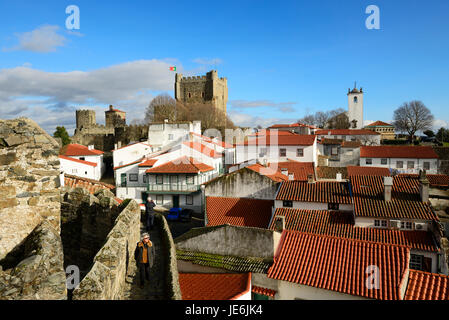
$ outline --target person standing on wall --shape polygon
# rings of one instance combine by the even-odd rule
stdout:
[[[149,195],[145,204],[146,218],[146,228],[147,232],[153,229],[154,223],[154,208],[156,205]]]
[[[144,285],[145,279],[150,282],[150,269],[153,265],[155,257],[155,248],[153,244],[150,240],[150,237],[148,233],[144,233],[142,236],[142,241],[138,242],[135,250],[134,257],[139,271],[140,281],[140,288],[144,289]]]

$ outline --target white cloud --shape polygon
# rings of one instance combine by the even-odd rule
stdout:
[[[252,108],[257,108],[264,107],[273,108],[281,112],[286,113],[295,112],[295,110],[292,106],[296,104],[296,102],[274,102],[270,100],[251,100],[253,101],[245,100],[230,100],[229,103],[232,109],[237,110]]]
[[[445,120],[439,119],[435,119],[433,123],[433,128],[436,132],[437,131],[442,127],[447,128],[449,127],[449,122]]]
[[[15,35],[18,39],[19,44],[11,48],[4,48],[3,51],[28,51],[42,53],[55,52],[57,47],[64,46],[67,40],[63,35],[58,34],[59,26],[53,25],[44,25],[30,32],[16,33]]]
[[[198,64],[207,65],[218,65],[222,63],[223,62],[222,59],[218,58],[197,58],[192,61]]]
[[[0,118],[14,118],[23,116],[32,118],[47,131],[52,133],[57,125],[64,125],[72,130],[75,126],[75,109],[86,108],[97,110],[97,123],[103,123],[105,106],[111,104],[127,112],[128,123],[135,119],[143,119],[146,107],[154,96],[162,91],[167,91],[172,95],[174,79],[174,73],[169,71],[169,66],[173,64],[173,60],[158,60],[154,59],[133,61],[89,71],[49,72],[22,66],[9,69],[0,69]],[[182,66],[178,69],[182,71]]]

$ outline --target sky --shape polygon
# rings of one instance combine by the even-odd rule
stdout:
[[[104,112],[109,104],[127,112],[127,121],[142,120],[146,107],[154,96],[161,93],[173,94],[175,73],[168,68],[175,65],[182,75],[202,75],[215,68],[219,76],[228,78],[228,114],[235,124],[242,126],[268,126],[275,123],[293,123],[307,114],[339,108],[347,109],[347,88],[364,87],[364,122],[380,120],[392,122],[394,110],[407,101],[420,100],[431,110],[435,118],[434,128],[449,126],[449,0],[368,1],[358,0],[288,1],[255,1],[249,0],[229,1],[95,1],[73,0],[42,1],[1,0],[0,8],[0,119],[9,119],[24,116],[34,120],[51,134],[61,124],[72,134],[75,127],[75,109],[92,109],[97,111],[97,123],[104,123]],[[379,7],[379,29],[367,29],[366,24],[373,12],[365,11],[370,4]],[[79,29],[67,29],[66,19],[73,24],[72,11],[65,12],[70,4],[79,8]]]

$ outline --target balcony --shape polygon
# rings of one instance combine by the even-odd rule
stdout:
[[[200,185],[196,184],[191,184],[193,185],[187,184],[149,184],[147,188],[148,192],[157,193],[189,193],[196,192],[200,190]]]

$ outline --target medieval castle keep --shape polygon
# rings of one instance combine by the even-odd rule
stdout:
[[[175,88],[175,99],[187,105],[195,103],[211,103],[216,108],[221,111],[226,115],[226,106],[228,98],[227,78],[218,78],[217,70],[213,70],[206,73],[206,76],[183,77],[182,74],[176,74],[174,90]]]

